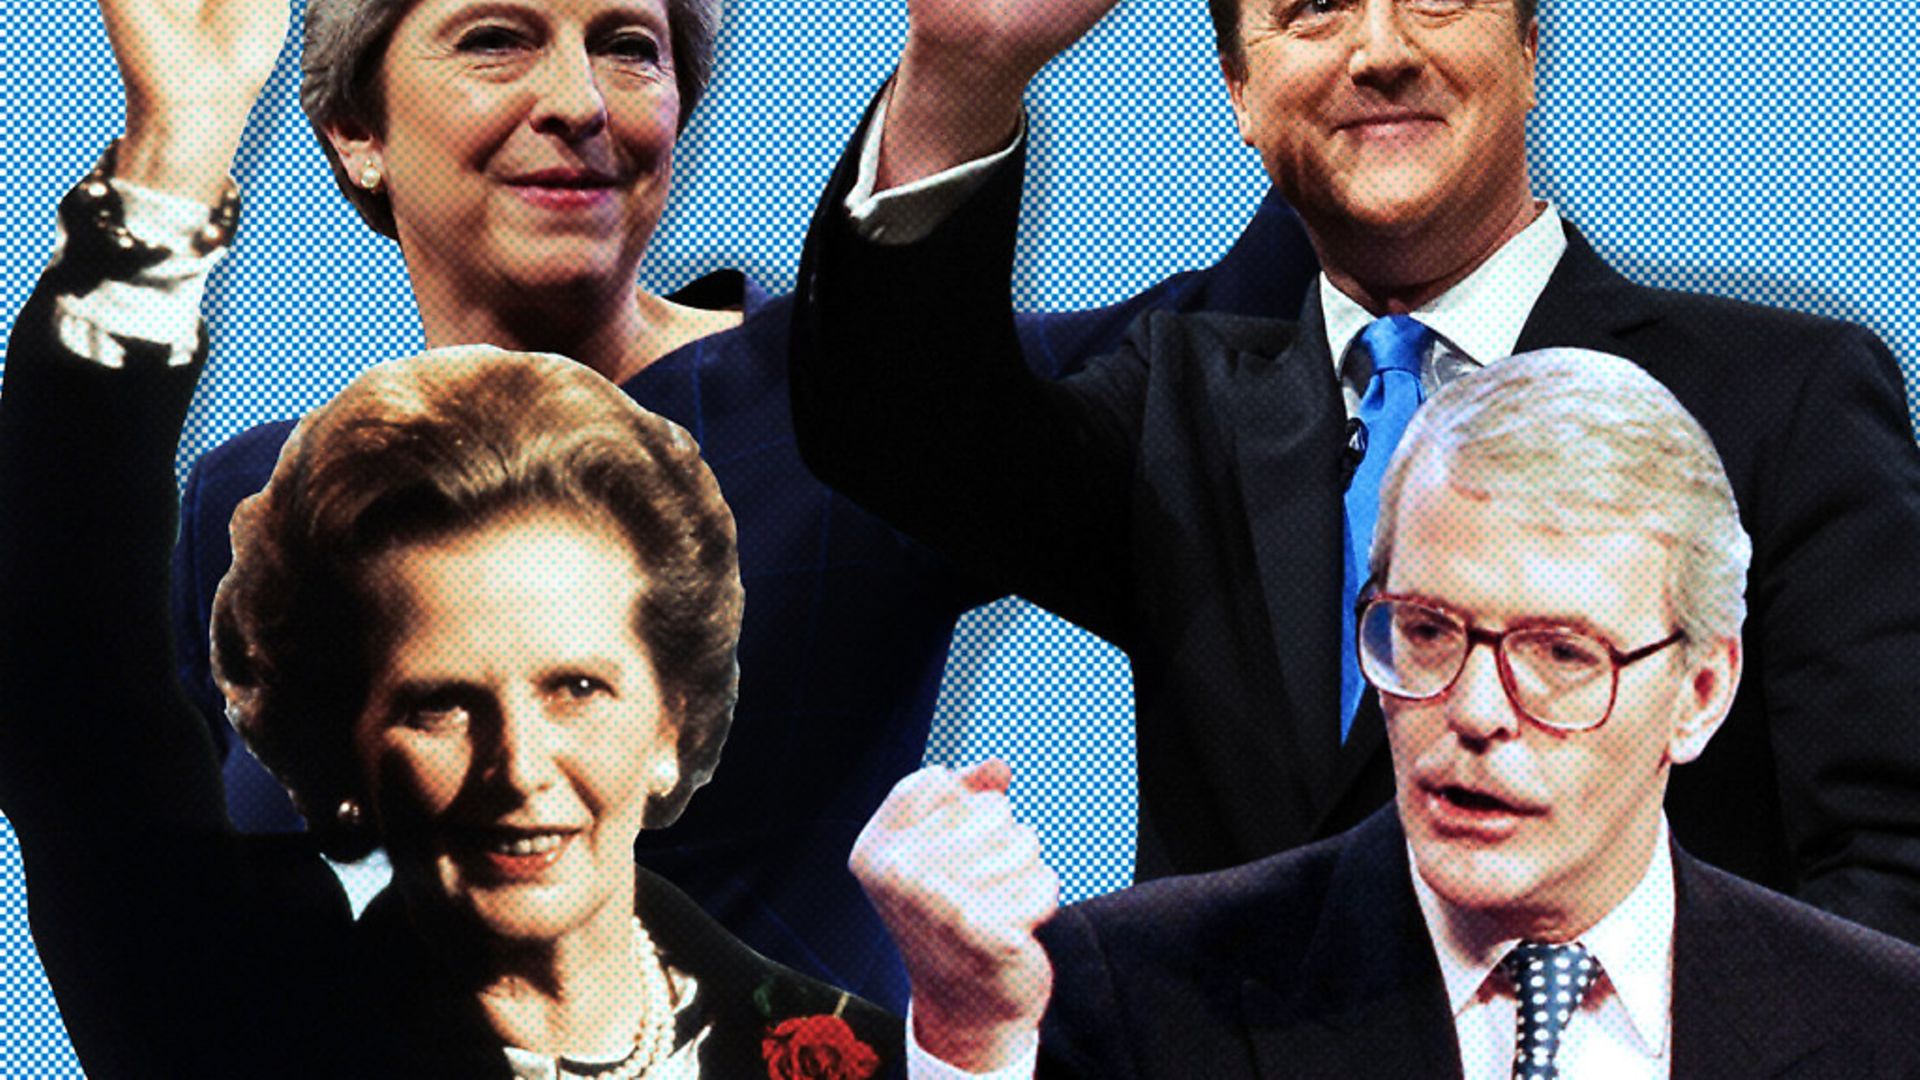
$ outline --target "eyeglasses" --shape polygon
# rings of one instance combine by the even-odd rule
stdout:
[[[1418,702],[1446,695],[1457,680],[1474,645],[1483,643],[1493,648],[1504,691],[1518,712],[1542,726],[1565,732],[1597,729],[1609,718],[1617,693],[1620,669],[1651,656],[1685,639],[1678,629],[1661,640],[1626,653],[1596,635],[1560,626],[1523,626],[1497,632],[1474,627],[1471,622],[1429,602],[1379,593],[1365,600],[1357,622],[1357,648],[1361,673],[1381,694]]]

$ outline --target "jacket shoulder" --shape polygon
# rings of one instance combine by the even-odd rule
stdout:
[[[778,1052],[802,1054],[807,1043],[823,1041],[841,1052],[873,1056],[881,1075],[899,1075],[904,1068],[904,1029],[899,1017],[861,998],[767,959],[739,940],[666,879],[640,869],[635,910],[668,964],[692,974],[698,985],[696,1000],[714,1029],[702,1059],[718,1076],[757,1075],[768,1067],[762,1056]]]
[[[1816,372],[1841,366],[1854,373],[1869,372],[1878,378],[1896,370],[1886,346],[1873,331],[1863,325],[1830,317],[1722,297],[1633,285],[1649,318],[1655,356],[1664,355],[1710,366],[1724,377],[1748,383],[1782,381],[1796,388]]]
[[[203,453],[193,468],[203,484],[219,481],[223,486],[244,482],[252,483],[245,495],[264,487],[278,459],[281,450],[298,422],[294,420],[281,420],[264,423],[245,429]]]
[[[1692,859],[1692,865],[1683,878],[1687,901],[1705,904],[1710,922],[1732,933],[1749,933],[1765,939],[1779,968],[1772,974],[1781,980],[1779,990],[1785,993],[1787,980],[1839,1019],[1860,1015],[1860,1011],[1895,1006],[1909,1011],[1920,998],[1920,948],[1772,891]]]

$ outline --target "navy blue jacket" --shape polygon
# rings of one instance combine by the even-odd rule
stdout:
[[[744,308],[744,325],[685,346],[648,367],[623,387],[638,403],[686,427],[699,443],[737,518],[746,604],[740,651],[741,695],[721,766],[672,828],[641,834],[640,862],[671,880],[736,935],[777,961],[896,1009],[905,1005],[905,980],[890,941],[845,866],[854,837],[894,783],[921,763],[951,633],[961,612],[999,596],[826,488],[802,466],[791,427],[787,371],[791,298],[766,296],[736,273],[703,277],[675,297],[696,306]],[[1316,269],[1298,220],[1277,196],[1269,196],[1227,256],[1209,270],[1177,275],[1118,305],[1093,311],[1023,317],[1020,337],[1030,365],[1047,376],[1062,375],[1115,345],[1138,314],[1149,309],[1294,313]],[[203,456],[187,482],[174,569],[174,615],[180,680],[224,740],[221,699],[210,678],[206,631],[214,592],[231,559],[226,525],[237,502],[263,487],[293,423],[256,426]],[[301,828],[283,793],[249,755],[235,752],[226,761],[230,813],[243,831]]]
[[[1412,887],[1405,836],[1391,806],[1335,838],[1231,870],[1158,881],[1065,909],[1040,932],[1056,970],[1056,989],[1044,1026],[1040,1079],[1148,1080],[1174,1076],[1232,1080],[1326,1077],[1378,1080],[1418,1077],[1455,1080],[1462,1074],[1458,1042],[1439,962]],[[1920,1072],[1920,1031],[1911,1023],[1920,994],[1920,950],[1708,867],[1676,846],[1671,1071],[1676,1080],[1746,1080],[1763,1077],[1805,1080],[1897,1080]]]

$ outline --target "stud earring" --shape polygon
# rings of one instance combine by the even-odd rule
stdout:
[[[661,793],[665,793],[677,787],[679,780],[679,769],[677,760],[660,762],[652,768],[652,785],[655,790]]]
[[[358,177],[358,181],[361,187],[370,193],[377,192],[382,182],[382,174],[379,166],[372,161],[368,161],[361,170]]]
[[[364,822],[364,812],[358,801],[351,799],[345,799],[337,806],[335,814],[338,824],[345,829],[358,829]]]

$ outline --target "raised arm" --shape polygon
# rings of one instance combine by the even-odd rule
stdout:
[[[166,191],[212,205],[222,192],[249,113],[274,64],[287,32],[288,6],[285,0],[101,0],[101,10],[127,94],[127,130],[116,164],[116,177],[126,182]]]
[[[285,0],[197,3],[186,0],[102,0],[102,11],[127,89],[128,134],[112,157],[112,187],[90,179],[65,204],[63,246],[11,333],[0,413],[0,478],[11,511],[0,526],[0,590],[5,716],[6,810],[25,835],[43,817],[64,830],[92,821],[102,826],[135,822],[218,824],[205,799],[218,782],[202,780],[206,741],[200,724],[131,722],[141,710],[178,709],[168,673],[165,584],[174,508],[173,451],[200,357],[182,356],[115,319],[150,318],[143,303],[158,271],[210,257],[227,238],[204,210],[201,221],[216,230],[169,238],[127,219],[127,196],[178,199],[209,207],[222,197],[241,127],[285,35]],[[129,787],[109,786],[110,797],[63,788],[48,772],[81,770],[94,775],[129,766]],[[138,740],[138,754],[110,754],[95,740],[103,734]],[[185,773],[157,769],[149,754],[161,754]],[[128,300],[102,305],[100,299],[116,292]]]
[[[62,251],[10,332],[0,408],[0,628],[0,803],[20,838],[35,939],[76,1049],[90,1076],[322,1074],[327,1005],[350,916],[324,864],[310,854],[255,851],[228,831],[205,726],[174,690],[167,635],[166,574],[174,508],[173,450],[202,359],[109,323],[127,304],[88,305],[103,290],[151,288],[148,277],[177,257],[131,219],[126,233],[148,250],[129,260],[114,219],[74,214],[69,203]],[[103,8],[130,90],[129,129],[115,173],[188,200],[219,196],[241,123],[285,33],[285,0],[196,4],[150,0],[104,0]]]
[[[1142,350],[1129,342],[1060,383],[1034,376],[1023,354],[1008,294],[1020,183],[1018,152],[968,182],[957,209],[914,242],[895,243],[851,219],[846,202],[861,180],[864,137],[855,139],[816,215],[800,277],[793,341],[794,419],[803,457],[822,478],[884,519],[931,544],[991,586],[1023,595],[1124,645],[1129,637],[1131,487],[1149,375]],[[882,153],[916,161],[913,172],[971,155],[978,140],[1001,141],[1017,123],[1017,94],[1031,73],[1107,9],[1107,2],[992,4],[915,3],[908,57],[888,111],[887,138],[908,137],[916,149]],[[921,106],[941,113],[969,81],[1010,89],[1014,122],[913,121]],[[978,106],[978,118],[995,114],[990,102]]]

